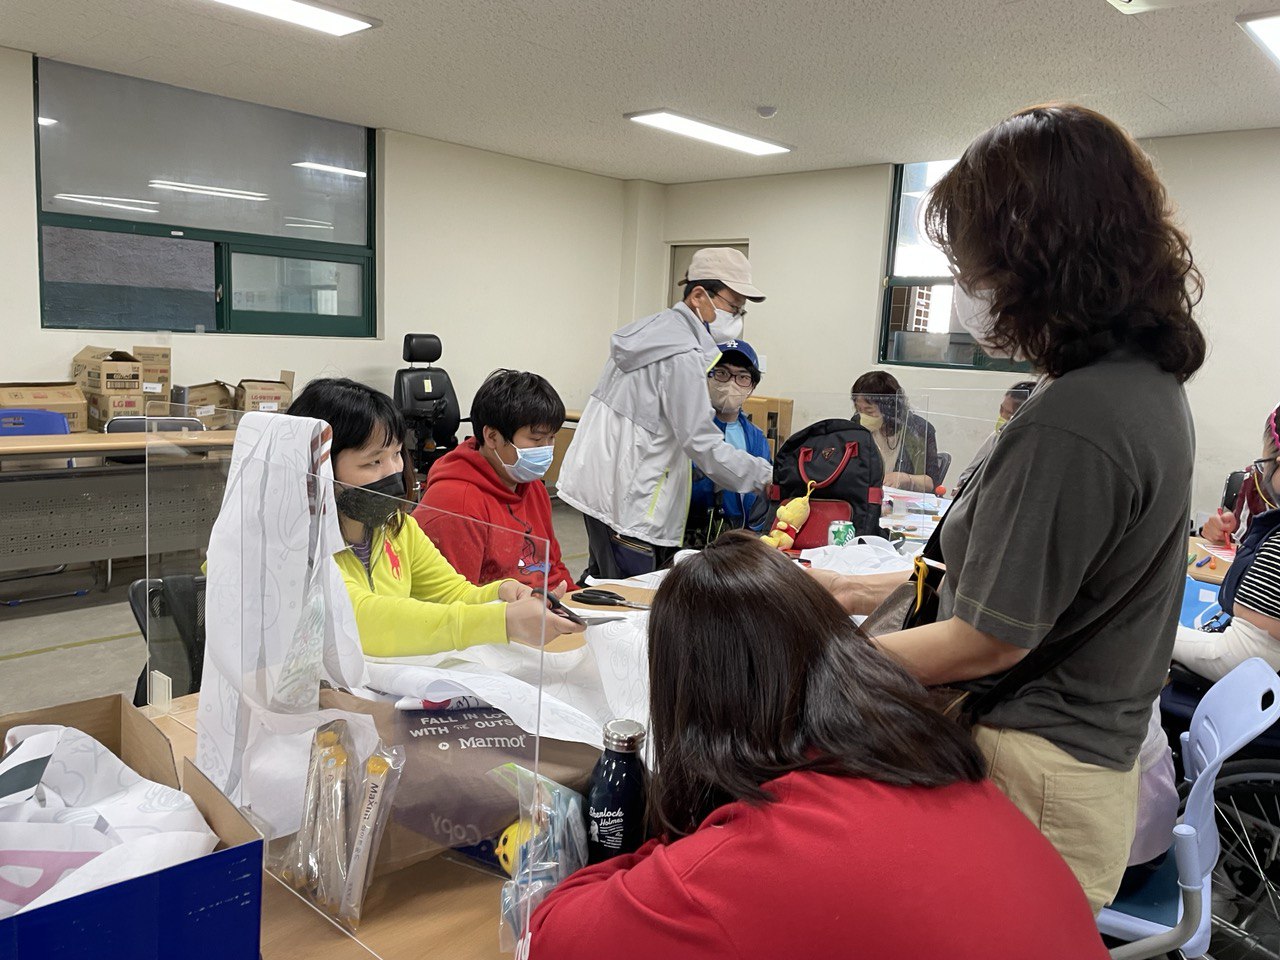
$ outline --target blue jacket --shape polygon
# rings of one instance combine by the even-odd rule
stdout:
[[[690,504],[690,516],[704,516],[711,510],[716,492],[715,483],[694,463],[693,480]],[[728,525],[743,527],[744,518],[749,518],[757,498],[755,494],[739,494],[731,491],[720,490],[721,504]],[[770,451],[764,433],[740,411],[738,421],[742,428],[748,453],[771,463]],[[721,432],[725,432],[727,424],[716,417],[713,422]]]

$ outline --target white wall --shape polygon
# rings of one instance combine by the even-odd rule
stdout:
[[[796,398],[796,426],[824,416],[848,415],[848,388],[858,374],[876,366],[891,170],[888,166],[669,186],[662,239],[669,244],[735,236],[749,241],[757,285],[769,295],[766,303],[750,310],[745,336],[770,359],[760,393]],[[1208,362],[1189,386],[1199,445],[1194,504],[1201,511],[1216,506],[1226,474],[1260,455],[1262,425],[1267,412],[1280,402],[1280,270],[1275,263],[1280,240],[1280,129],[1155,140],[1146,145],[1156,158],[1205,277],[1205,295],[1198,315],[1212,344]],[[927,394],[933,406],[973,407],[973,401],[954,394],[950,400],[934,388],[1000,391],[1014,379],[1010,374],[887,366],[910,393]]]
[[[378,275],[380,340],[204,334],[141,334],[41,329],[39,304],[31,62],[29,54],[0,49],[0,208],[5,214],[5,229],[0,232],[0,329],[4,336],[0,381],[65,379],[71,356],[87,342],[127,347],[137,343],[169,343],[173,346],[175,383],[273,376],[281,367],[295,370],[300,384],[320,374],[350,376],[390,391],[405,332],[433,332],[443,337],[443,365],[452,374],[464,408],[484,375],[497,366],[517,366],[542,372],[557,386],[569,407],[581,407],[594,383],[616,321],[623,256],[623,184],[619,181],[394,132],[379,135]]]

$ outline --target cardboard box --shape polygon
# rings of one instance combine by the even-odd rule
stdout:
[[[743,409],[750,421],[764,432],[767,440],[771,441],[770,448],[773,453],[784,443],[792,431],[792,421],[794,401],[790,399],[759,396],[751,396],[743,403]]]
[[[72,362],[72,376],[86,393],[141,393],[143,364],[132,353],[105,347],[88,346],[77,353]]]
[[[259,960],[264,842],[237,809],[188,759],[184,767],[181,789],[191,797],[220,842],[213,854],[0,920],[0,957],[87,957],[144,960],[179,957],[185,960]],[[179,780],[172,750],[163,733],[124,697],[116,695],[0,718],[0,739],[15,725],[58,724],[74,727],[94,737],[144,778],[178,789]]]
[[[233,417],[229,412],[233,408],[234,388],[220,380],[189,386],[172,386],[170,393],[171,406],[169,411],[171,416],[194,417],[200,419],[208,430],[218,429],[232,424]]]
[[[247,412],[286,412],[292,399],[294,376],[293,371],[282,371],[279,380],[241,380],[235,389],[235,410]]]
[[[104,431],[107,422],[116,417],[129,417],[146,416],[148,397],[140,392],[102,394],[93,392],[86,392],[88,407],[88,423],[91,430]]]
[[[86,397],[78,385],[72,381],[0,384],[0,409],[32,409],[47,410],[65,415],[71,432],[82,432],[88,429],[88,413]]]
[[[171,348],[158,346],[133,346],[132,353],[143,364],[142,377],[142,392],[156,399],[164,399],[168,396],[171,385]]]

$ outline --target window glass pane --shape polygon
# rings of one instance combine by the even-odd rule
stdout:
[[[980,349],[975,341],[957,322],[953,309],[951,283],[913,286],[891,286],[887,292],[889,297],[889,329],[884,361],[900,363],[976,367],[984,369],[1021,371],[1029,369],[1028,364],[990,358]]]
[[[55,327],[193,331],[200,325],[210,331],[215,330],[215,245],[207,242],[46,226],[41,228],[43,264],[43,325]]]
[[[45,211],[274,236],[367,245],[367,157],[365,128],[41,59],[39,66],[39,115],[57,122],[40,126],[41,208]],[[300,167],[300,162],[331,168]]]
[[[897,241],[894,253],[893,275],[897,277],[941,277],[949,275],[949,266],[945,256],[928,241],[923,229],[922,214],[929,189],[941,179],[956,161],[946,160],[903,164],[902,190],[897,221]]]
[[[275,312],[357,317],[362,315],[363,269],[360,264],[241,253],[233,253],[231,275],[231,308],[237,311]]]

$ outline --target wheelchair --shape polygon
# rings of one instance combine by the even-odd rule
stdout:
[[[1212,875],[1212,938],[1206,956],[1214,960],[1280,960],[1280,722],[1263,733],[1223,765],[1214,786],[1214,807],[1222,849]],[[1179,736],[1188,728],[1197,704],[1212,683],[1174,662],[1161,698],[1161,719],[1172,748],[1183,802],[1186,798]]]

